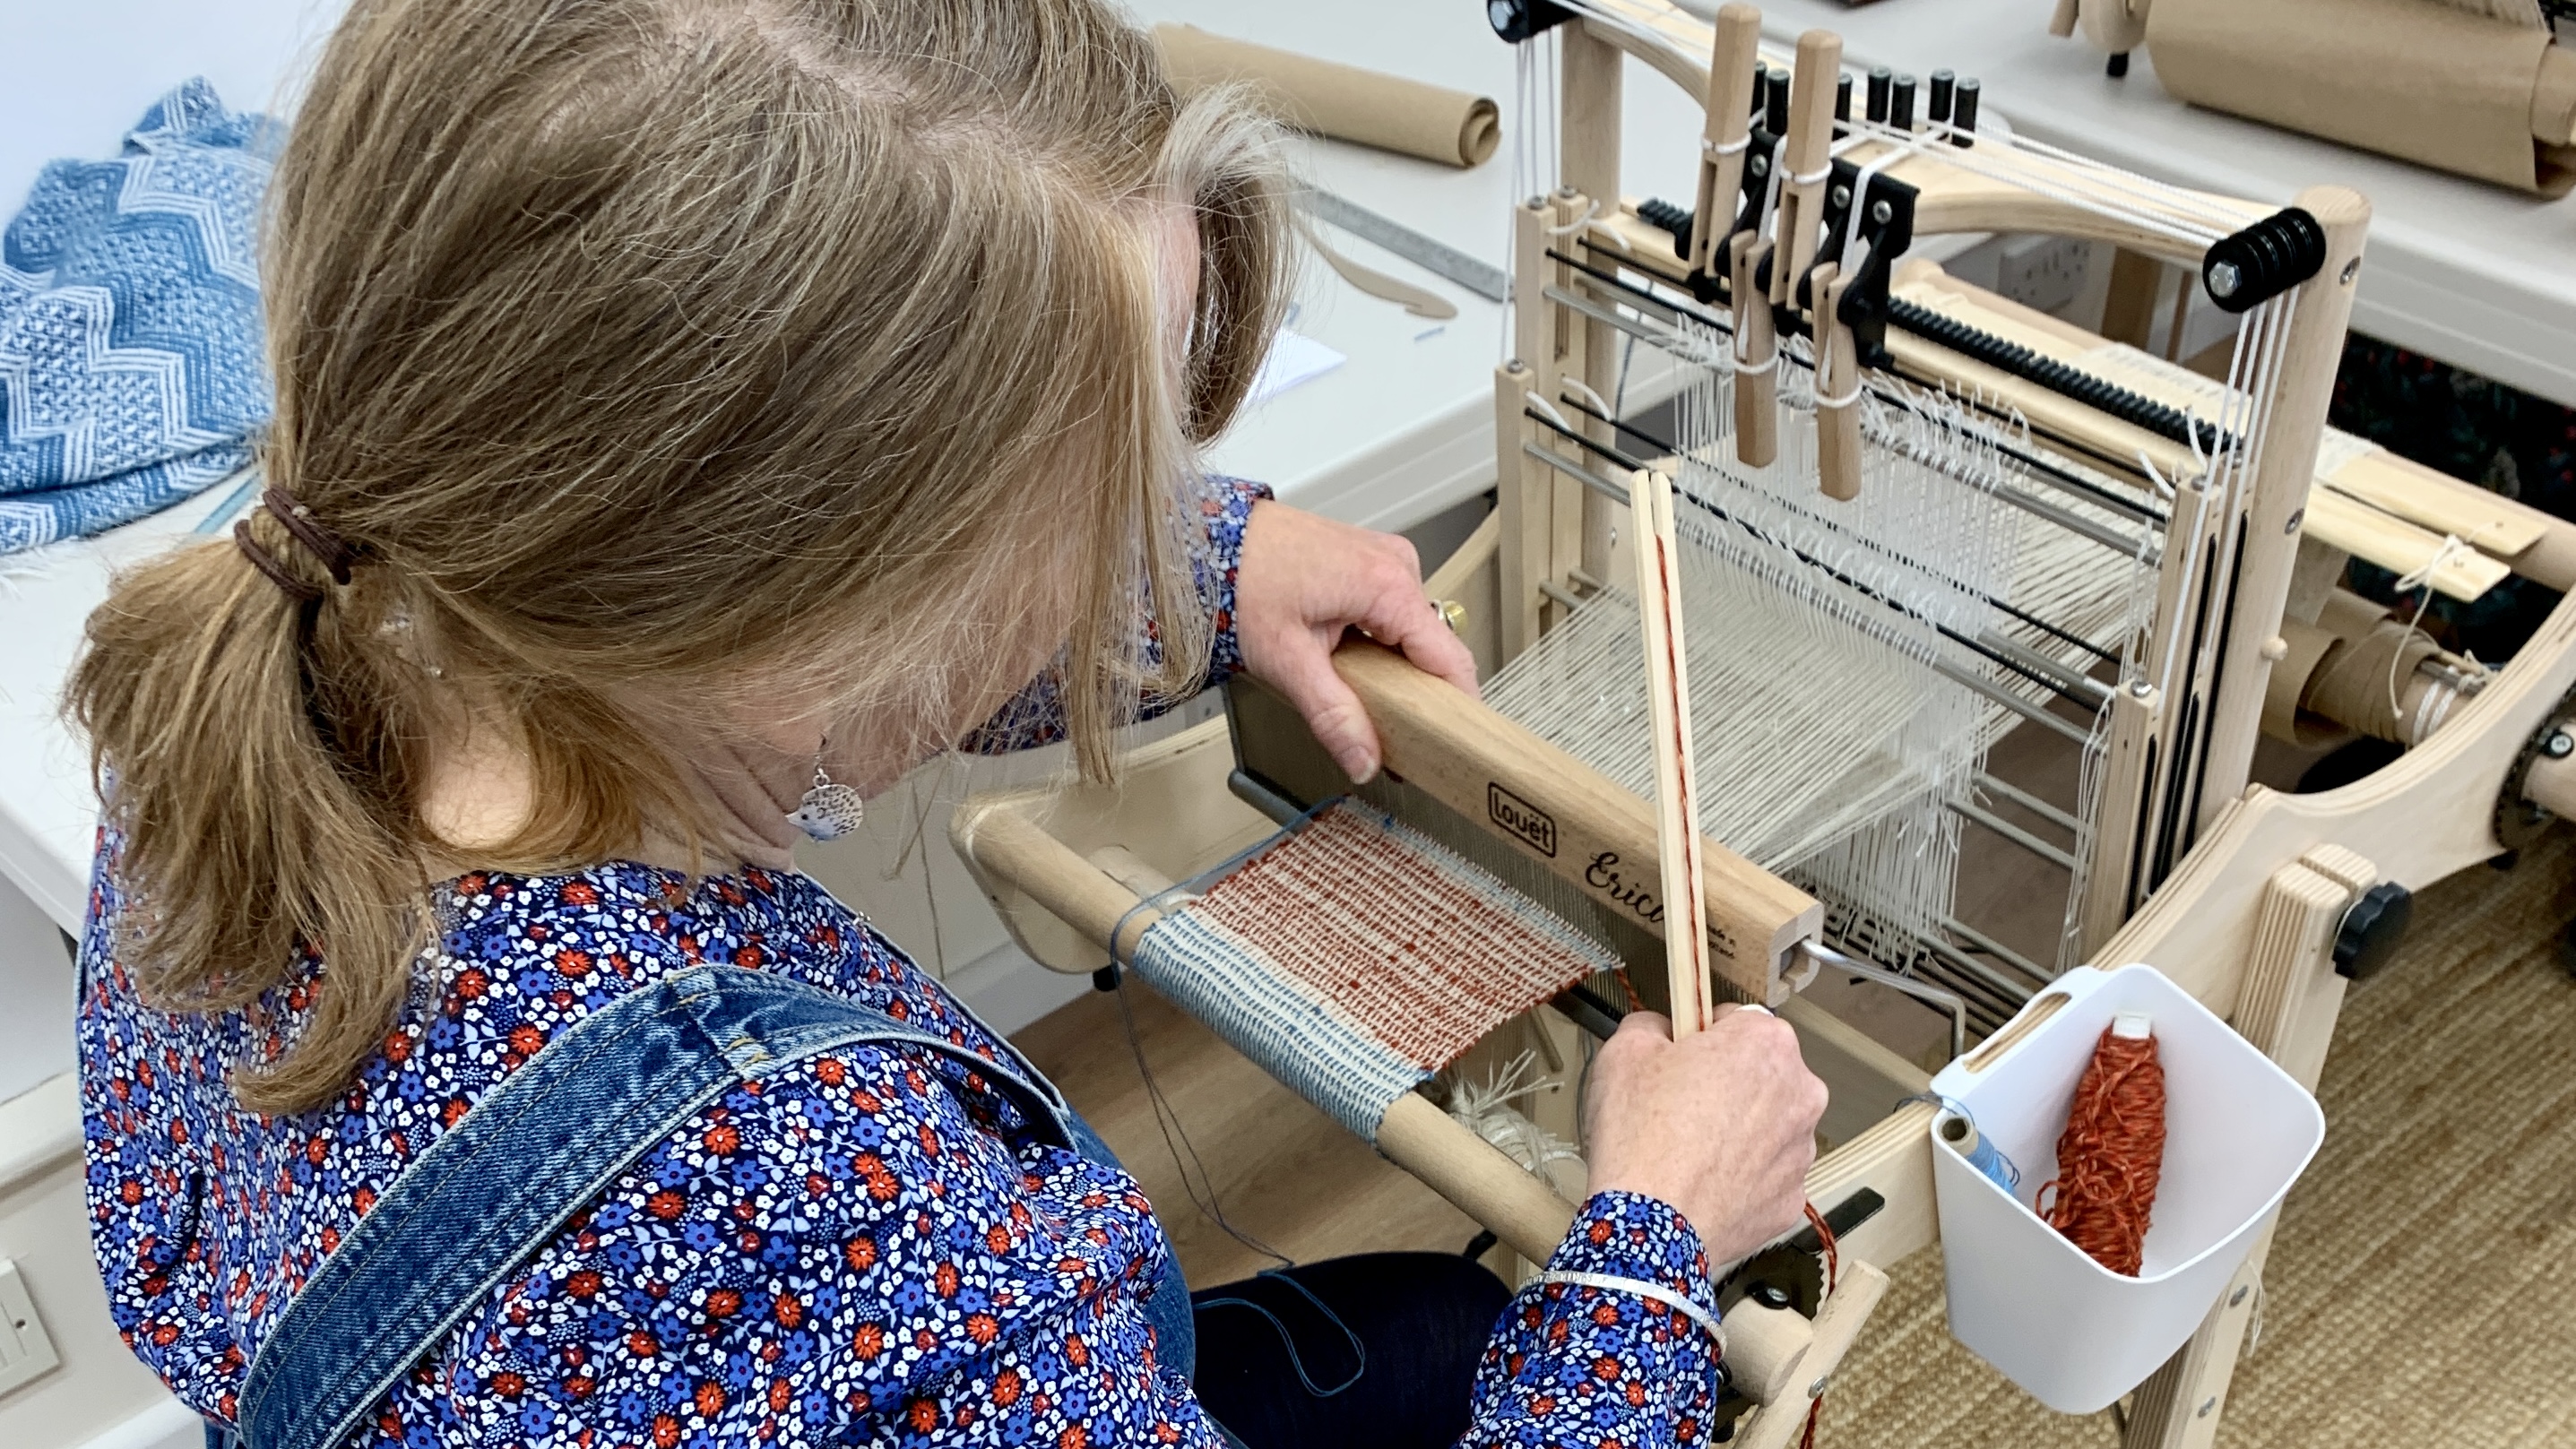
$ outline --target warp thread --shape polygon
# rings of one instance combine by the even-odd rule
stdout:
[[[2160,1178],[2166,1136],[2164,1075],[2154,1038],[2144,1015],[2123,1012],[2103,1032],[2077,1088],[2057,1150],[2059,1173],[2038,1192],[2037,1205],[2052,1227],[2110,1271],[2137,1277]]]

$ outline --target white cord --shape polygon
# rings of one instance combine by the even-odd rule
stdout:
[[[1543,1284],[1557,1284],[1626,1293],[1663,1303],[1692,1321],[1710,1336],[1722,1361],[1726,1352],[1726,1335],[1717,1317],[1690,1300],[1687,1295],[1649,1281],[1603,1274],[1562,1270],[1550,1270],[1541,1274],[1538,1281]]]
[[[2453,558],[2464,552],[2475,552],[2465,540],[2455,533],[2446,533],[2435,553],[2424,565],[2397,580],[2395,587],[2401,593],[2421,590],[2421,595],[2407,627],[2408,635],[2414,633],[2428,609],[2433,592],[2432,580]],[[2401,638],[2392,653],[2386,684],[2386,693],[2393,718],[2403,715],[2397,685],[2400,665],[2405,657],[2405,641]]]
[[[1572,234],[1586,227],[1600,211],[1600,201],[1596,198],[1587,198],[1585,209],[1582,213],[1564,224],[1545,228],[1545,234],[1551,237],[1559,237]]]

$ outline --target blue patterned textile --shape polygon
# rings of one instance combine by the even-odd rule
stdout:
[[[0,554],[94,533],[166,508],[250,464],[254,437],[271,416],[255,254],[257,213],[285,128],[265,116],[228,113],[204,79],[191,79],[152,106],[111,161],[49,163],[0,241]]]

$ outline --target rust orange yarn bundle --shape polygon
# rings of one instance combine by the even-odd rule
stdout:
[[[2125,1013],[2100,1036],[2093,1057],[2079,1081],[2057,1151],[2058,1173],[2037,1196],[2040,1210],[2052,1226],[2108,1270],[2134,1277],[2140,1272],[2143,1245],[2159,1183],[2165,1140],[2165,1082],[2155,1040],[2144,1018]]]

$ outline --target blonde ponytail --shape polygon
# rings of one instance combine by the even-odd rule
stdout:
[[[1182,489],[1196,448],[1229,423],[1257,370],[1283,298],[1281,194],[1268,130],[1220,96],[1177,102],[1147,41],[1102,0],[477,0],[355,0],[327,47],[277,172],[263,266],[277,410],[264,462],[272,482],[362,558],[343,582],[270,508],[250,514],[249,544],[202,543],[133,569],[94,616],[67,707],[90,736],[122,847],[120,964],[148,998],[182,1010],[241,1006],[320,958],[309,1011],[236,1080],[245,1105],[287,1111],[326,1102],[383,1040],[428,937],[427,886],[454,858],[419,808],[434,751],[473,721],[527,758],[539,810],[482,864],[532,870],[610,859],[655,833],[698,839],[706,826],[665,745],[673,710],[697,722],[747,721],[782,697],[827,718],[897,713],[927,722],[910,749],[945,748],[990,689],[997,640],[1043,631],[1063,644],[1068,723],[1081,760],[1096,773],[1139,691],[1186,689],[1205,651]],[[1175,203],[1198,212],[1203,274],[1188,358],[1174,368],[1158,312],[1158,219]],[[1151,644],[1134,625],[1141,602],[1161,621]]]

